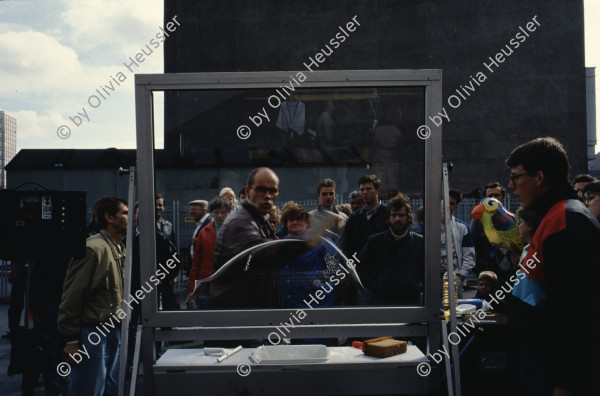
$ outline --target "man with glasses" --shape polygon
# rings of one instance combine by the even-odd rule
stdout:
[[[334,213],[338,218],[337,223],[333,225],[329,231],[334,234],[328,234],[333,240],[337,241],[339,238],[348,218],[346,214],[339,212],[334,205],[337,196],[336,193],[336,185],[334,181],[330,179],[324,179],[319,184],[317,188],[317,194],[320,204],[318,207],[309,213],[312,220],[319,220],[325,216],[325,210]]]
[[[514,272],[511,252],[504,248],[499,248],[491,244],[485,234],[481,220],[472,219],[470,225],[474,241],[474,245],[476,254],[476,261],[475,272],[478,276],[482,271],[492,271],[497,275],[499,284],[506,282]],[[498,182],[492,182],[485,185],[483,191],[486,194],[481,198],[494,198],[504,205],[506,195],[506,191],[502,185]]]
[[[275,239],[274,231],[266,219],[279,193],[279,179],[272,169],[263,167],[252,170],[248,176],[247,187],[248,198],[242,202],[241,208],[228,216],[218,234],[214,256],[214,262],[213,273],[239,253],[256,245]],[[223,275],[211,282],[209,287],[213,306],[217,308],[236,308],[255,307],[266,308],[277,307],[279,303],[278,289],[274,285],[273,274],[278,270],[276,258],[269,247],[254,254],[244,256],[227,269]]]
[[[600,224],[578,199],[576,191],[567,181],[570,167],[567,155],[561,143],[554,138],[546,137],[532,140],[514,149],[506,161],[506,165],[510,168],[510,188],[518,198],[523,208],[533,210],[542,220],[522,261],[521,270],[527,276],[519,280],[526,294],[509,298],[509,323],[519,344],[523,394],[530,395],[600,395],[600,339],[597,335],[600,324],[599,316],[595,314],[597,297],[597,283],[600,278]],[[576,322],[572,318],[585,318]]]
[[[454,213],[458,210],[458,206],[462,199],[462,194],[456,190],[449,190],[449,203],[451,214],[452,245],[451,250],[446,245],[446,228],[443,201],[442,202],[442,217],[441,240],[441,267],[442,275],[447,275],[449,261],[448,252],[450,250],[454,271],[456,275],[458,297],[463,298],[464,283],[468,275],[475,266],[475,252],[473,244],[473,238],[470,230],[466,223],[454,217]]]
[[[583,191],[589,182],[590,183],[597,181],[594,177],[588,174],[580,174],[575,177],[573,181],[573,186],[577,189],[578,195],[581,200],[583,200]]]
[[[595,217],[600,221],[600,181],[596,181],[587,184],[583,190],[584,202],[586,206]]]

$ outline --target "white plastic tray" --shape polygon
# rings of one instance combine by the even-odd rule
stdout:
[[[258,364],[267,364],[320,363],[329,361],[329,349],[324,345],[270,345],[258,347],[251,355],[252,360]]]

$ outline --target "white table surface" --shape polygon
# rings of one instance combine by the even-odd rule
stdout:
[[[218,364],[217,360],[218,356],[206,356],[203,349],[170,349],[165,352],[153,366],[158,369],[163,369],[181,367],[197,367],[208,368],[208,367],[228,369],[244,364],[255,366],[269,367],[286,366],[306,366],[319,365],[323,366],[354,365],[387,365],[391,364],[395,366],[415,366],[419,363],[428,361],[424,354],[415,346],[409,345],[406,353],[385,358],[379,358],[365,355],[360,349],[349,347],[329,347],[330,354],[328,362],[310,363],[297,363],[291,362],[283,364],[257,364],[249,357],[257,348],[245,348]]]

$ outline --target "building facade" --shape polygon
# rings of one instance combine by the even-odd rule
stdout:
[[[0,110],[0,188],[2,189],[6,188],[6,174],[5,167],[12,159],[16,153],[17,129],[17,119]]]

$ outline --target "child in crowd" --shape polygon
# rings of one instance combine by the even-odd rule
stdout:
[[[476,299],[486,299],[493,293],[497,290],[498,286],[498,278],[496,274],[492,271],[482,271],[478,277],[478,290],[475,296]]]
[[[519,225],[519,232],[520,236],[526,243],[519,261],[519,267],[521,264],[522,260],[526,257],[530,244],[537,229],[541,221],[540,217],[531,209],[524,209],[522,208],[517,211],[520,220]]]

